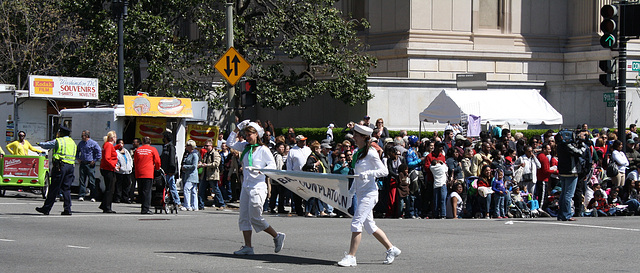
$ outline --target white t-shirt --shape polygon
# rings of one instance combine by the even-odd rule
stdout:
[[[457,214],[459,217],[462,213],[463,207],[463,203],[462,199],[458,193],[454,191],[452,192],[451,192],[447,199],[446,204],[446,217],[449,218],[453,218],[453,214],[452,209],[453,208],[452,203],[452,197],[456,197],[457,201]]]
[[[435,164],[430,167],[430,169],[433,175],[434,179],[434,188],[439,188],[445,186],[447,181],[447,177],[448,167],[444,164]]]

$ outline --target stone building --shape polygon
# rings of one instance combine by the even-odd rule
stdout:
[[[270,119],[278,126],[322,126],[332,122],[339,126],[351,120],[358,121],[365,113],[374,118],[383,118],[390,129],[418,129],[419,121],[418,115],[442,89],[456,89],[456,74],[471,73],[486,73],[487,89],[537,89],[563,117],[563,127],[575,128],[579,123],[587,123],[592,127],[615,127],[617,120],[616,108],[607,106],[603,101],[603,93],[613,91],[599,83],[598,61],[612,58],[617,52],[602,48],[599,41],[600,8],[611,0],[342,0],[335,5],[347,15],[357,18],[366,18],[372,27],[362,32],[362,38],[370,46],[369,53],[378,58],[378,66],[370,71],[369,88],[376,97],[363,106],[350,107],[326,97],[311,100],[298,107],[292,107],[279,111],[258,108],[256,114],[263,119]],[[628,68],[627,111],[627,124],[638,123],[640,108],[634,106],[634,102],[640,102],[640,91],[635,85],[637,75]],[[631,40],[628,45],[629,65],[640,55],[637,40]]]

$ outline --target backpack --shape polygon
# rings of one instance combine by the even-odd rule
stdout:
[[[557,133],[557,137],[558,136],[556,141],[559,140],[564,143],[567,144],[573,143],[575,141],[573,131],[568,130],[566,129],[562,129]]]

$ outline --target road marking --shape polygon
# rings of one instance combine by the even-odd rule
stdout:
[[[261,269],[267,269],[275,271],[284,271],[283,269],[268,267],[259,266],[255,266],[254,268]]]
[[[7,242],[13,242],[16,240],[4,239],[0,239],[0,241]]]
[[[514,221],[514,223],[522,223],[537,224],[552,225],[573,226],[579,227],[594,228],[605,229],[614,230],[631,231],[640,232],[640,229],[626,228],[613,227],[601,226],[592,225],[578,224],[569,223],[551,222],[528,221],[527,221]]]
[[[67,245],[67,247],[71,248],[86,249],[90,249],[90,247],[77,246],[71,245]]]
[[[34,215],[38,212],[34,212],[30,215],[29,213],[25,213],[25,215],[19,216],[21,215],[0,216],[0,219],[16,219],[32,217],[43,218],[67,218],[71,217],[76,218],[81,217],[79,218],[100,217],[135,217],[144,219],[145,215],[142,215],[138,213],[134,213],[128,214],[129,213],[113,214],[105,214],[97,212],[94,214],[80,214],[76,214],[76,211],[71,211],[74,213],[73,216],[57,215],[40,215],[42,214]],[[195,217],[196,215],[191,214],[189,215],[183,214],[179,215],[177,214],[171,215],[173,214],[167,214],[162,217]]]
[[[157,255],[158,257],[165,258],[176,259],[176,257],[170,256],[161,255]]]

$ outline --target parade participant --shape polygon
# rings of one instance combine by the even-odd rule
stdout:
[[[243,166],[243,178],[242,187],[240,195],[239,228],[242,231],[245,245],[239,250],[234,252],[235,255],[254,255],[254,250],[252,244],[252,227],[257,232],[264,231],[273,237],[275,246],[275,252],[278,253],[283,247],[286,235],[278,232],[266,222],[262,215],[263,205],[267,197],[267,185],[265,181],[265,175],[253,168],[275,169],[276,165],[271,151],[259,141],[265,131],[257,123],[246,120],[239,124],[237,129],[228,136],[227,143],[228,146],[238,151],[242,151],[240,158]],[[244,133],[244,141],[238,142],[237,135],[240,128]]]
[[[377,227],[373,219],[373,209],[378,200],[378,191],[375,179],[378,177],[383,177],[388,175],[388,171],[380,159],[375,151],[370,145],[370,137],[373,130],[367,126],[355,125],[354,129],[355,133],[354,136],[358,149],[355,153],[352,163],[356,177],[350,189],[350,194],[355,194],[358,205],[351,222],[351,229],[352,233],[349,251],[345,256],[338,264],[341,266],[357,266],[355,254],[361,241],[363,225],[366,231],[374,236],[387,249],[384,264],[391,264],[397,256],[402,252],[390,242],[383,230]]]
[[[116,131],[109,131],[106,136],[103,146],[102,154],[103,156],[101,160],[100,171],[103,177],[105,185],[105,191],[102,200],[101,205],[98,207],[105,213],[117,213],[111,209],[112,204],[113,196],[115,188],[115,173],[119,168],[117,165],[117,154],[116,150],[114,146],[117,138]]]
[[[86,189],[88,185],[89,188],[91,201],[95,202],[96,193],[95,186],[95,172],[94,170],[96,161],[100,160],[102,156],[101,148],[97,142],[90,138],[90,131],[84,130],[81,135],[82,140],[77,145],[77,154],[76,156],[79,162],[79,196],[78,201],[83,201],[87,194]]]
[[[36,207],[35,210],[45,215],[48,215],[58,195],[62,192],[64,203],[64,211],[60,214],[65,215],[71,215],[71,204],[70,191],[72,183],[74,179],[74,167],[76,151],[77,147],[75,143],[69,136],[71,132],[67,127],[60,126],[57,139],[46,142],[39,143],[39,146],[46,149],[53,149],[53,163],[51,184],[45,201],[43,207]]]
[[[139,191],[141,203],[141,214],[154,214],[149,210],[151,202],[151,192],[154,176],[154,171],[159,170],[161,166],[160,158],[156,148],[150,146],[151,140],[147,135],[142,141],[143,145],[137,148],[134,154],[135,168],[135,177],[139,186]]]
[[[19,131],[18,135],[18,139],[12,142],[6,146],[6,147],[9,152],[10,153],[14,155],[29,155],[28,152],[30,150],[37,153],[42,153],[44,152],[40,150],[35,148],[25,139],[27,133],[23,131]]]

